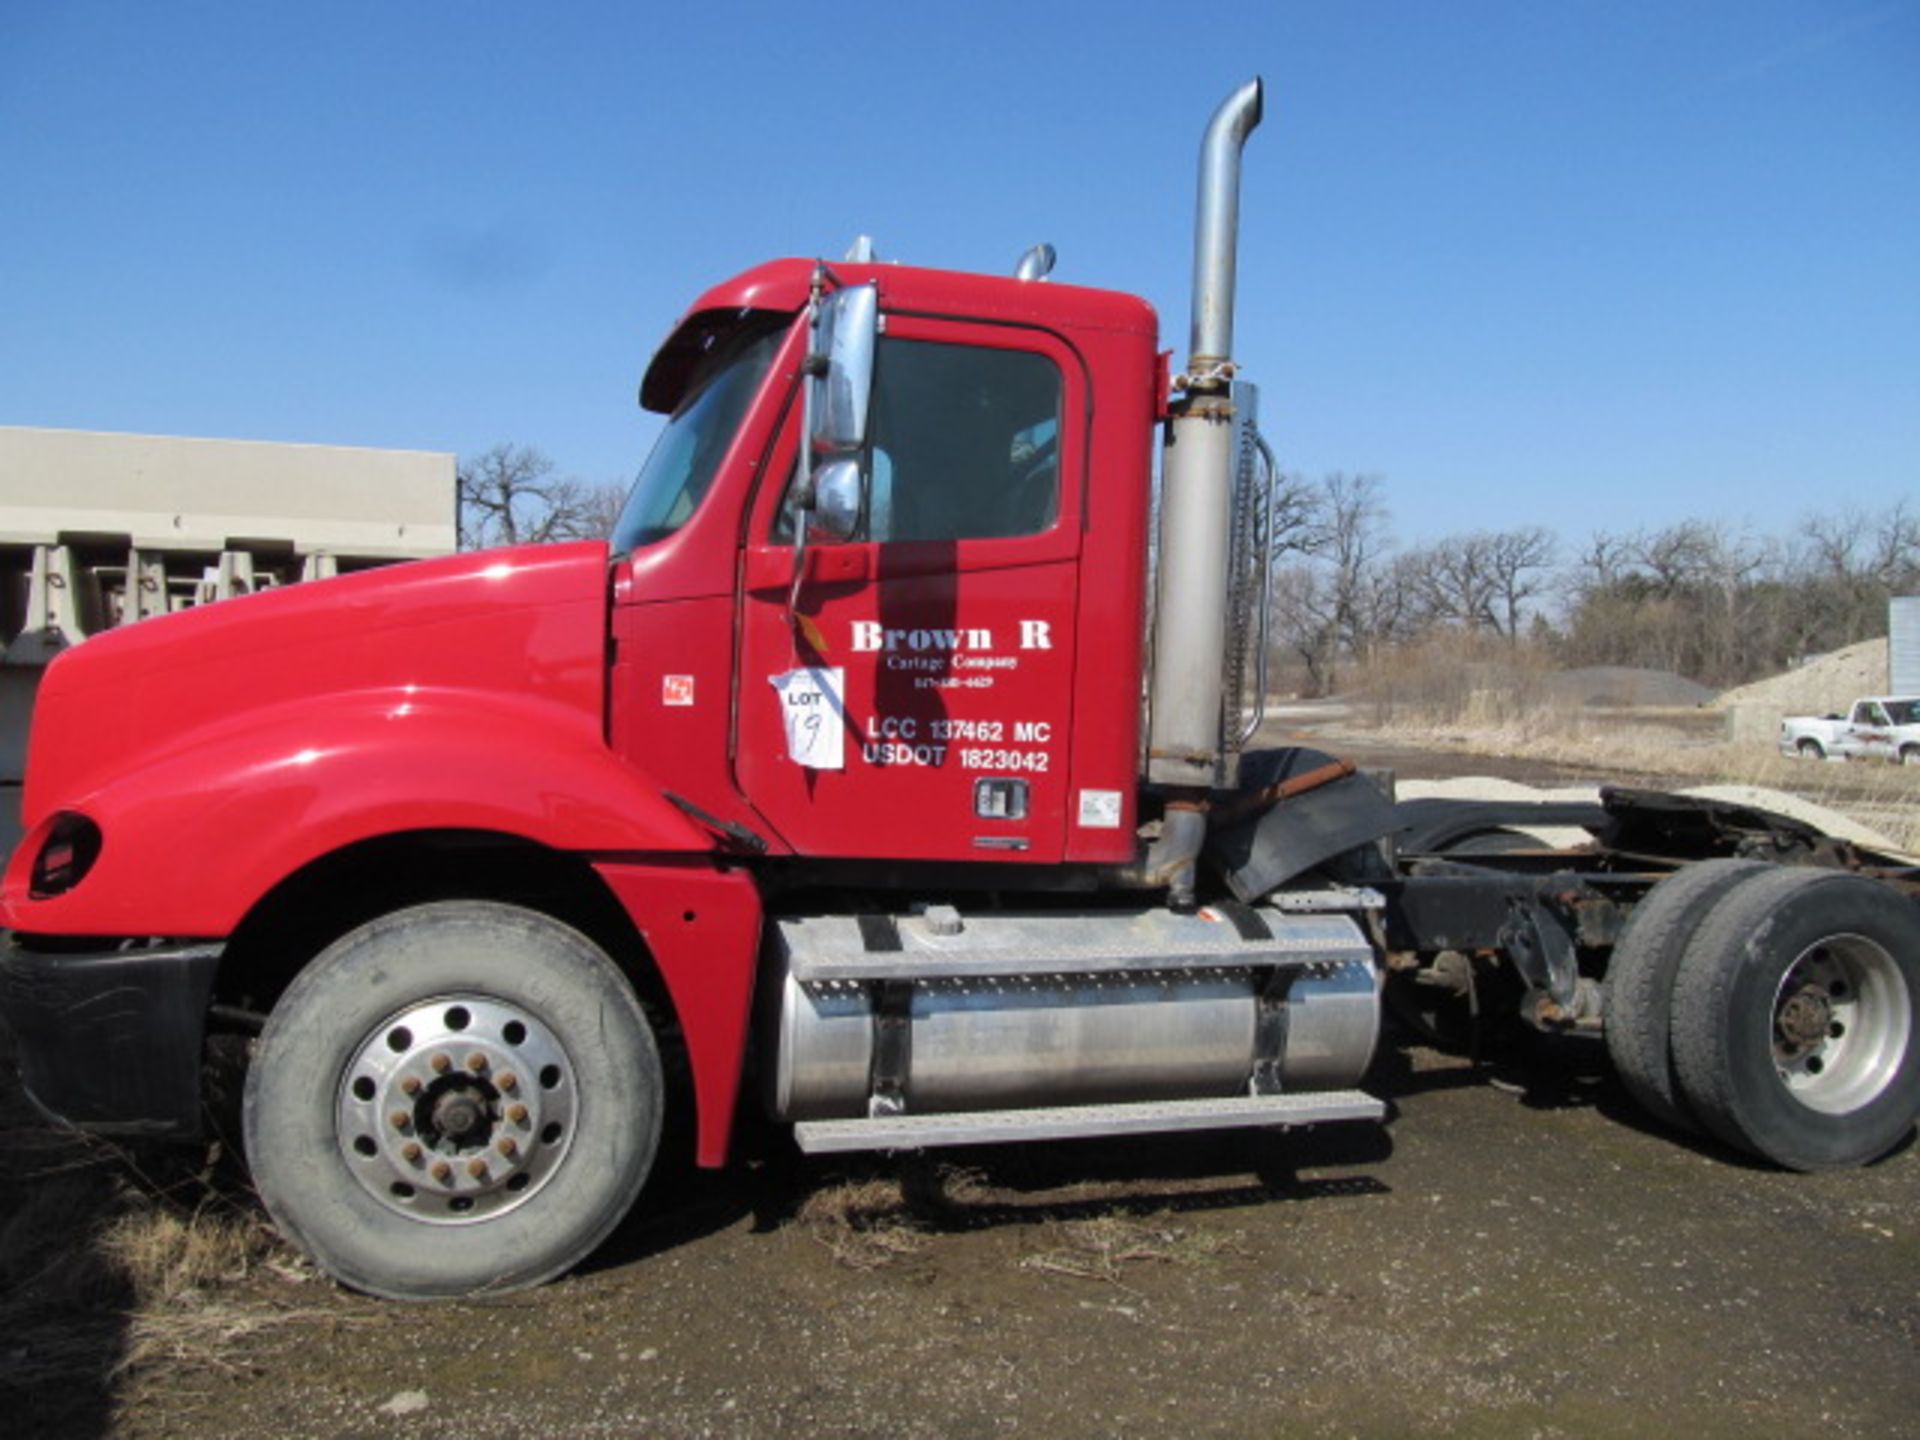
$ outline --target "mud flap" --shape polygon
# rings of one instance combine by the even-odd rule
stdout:
[[[1249,904],[1288,881],[1333,858],[1381,839],[1395,829],[1394,807],[1370,779],[1356,772],[1283,800],[1259,814],[1210,832],[1206,852],[1238,899]],[[1248,751],[1240,760],[1241,789],[1249,793],[1278,785],[1333,763],[1333,757],[1311,748]]]

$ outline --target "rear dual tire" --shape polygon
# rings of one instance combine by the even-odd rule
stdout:
[[[1636,905],[1614,950],[1606,974],[1605,1039],[1616,1071],[1631,1096],[1651,1117],[1684,1134],[1699,1132],[1684,1097],[1671,1053],[1671,1017],[1675,982],[1685,950],[1708,915],[1737,885],[1769,868],[1759,861],[1716,859],[1684,867],[1659,883]]]
[[[1920,906],[1886,884],[1843,872],[1772,868],[1739,878],[1707,914],[1683,949],[1673,987],[1670,1048],[1674,1072],[1690,1113],[1722,1142],[1790,1169],[1813,1170],[1861,1165],[1881,1156],[1911,1135],[1920,1107]]]

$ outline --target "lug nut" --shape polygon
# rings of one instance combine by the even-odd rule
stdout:
[[[400,1080],[400,1087],[403,1092],[410,1096],[416,1095],[421,1088],[422,1083],[417,1076],[407,1075]]]
[[[412,1163],[418,1163],[423,1153],[421,1145],[417,1142],[409,1141],[402,1148],[403,1158]]]
[[[466,1168],[469,1175],[475,1179],[481,1179],[486,1177],[488,1173],[488,1166],[484,1159],[476,1157],[469,1161]]]
[[[526,1105],[516,1102],[507,1107],[507,1118],[514,1124],[524,1125],[527,1121],[529,1112]]]
[[[434,1163],[430,1171],[433,1179],[440,1183],[445,1184],[452,1178],[452,1168],[446,1161],[442,1160]]]
[[[512,1091],[517,1088],[518,1081],[516,1073],[510,1070],[499,1073],[496,1077],[496,1083],[501,1090]]]
[[[485,1072],[488,1063],[486,1055],[482,1052],[476,1051],[469,1055],[466,1062],[468,1069],[476,1073]]]
[[[510,1158],[516,1154],[518,1148],[517,1143],[512,1137],[506,1136],[497,1141],[496,1148],[502,1156]]]
[[[438,1074],[445,1074],[451,1067],[452,1062],[450,1057],[444,1053],[435,1053],[430,1060],[431,1068]]]
[[[390,1113],[389,1119],[393,1128],[403,1131],[409,1127],[411,1118],[407,1111],[396,1109]]]

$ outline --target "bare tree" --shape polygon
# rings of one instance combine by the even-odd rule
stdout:
[[[1320,483],[1315,519],[1305,547],[1321,558],[1327,575],[1335,637],[1356,659],[1364,659],[1379,637],[1374,632],[1367,592],[1390,542],[1386,529],[1388,516],[1378,475],[1332,473]]]
[[[1497,616],[1495,625],[1510,641],[1520,639],[1522,616],[1529,602],[1547,591],[1558,548],[1554,535],[1541,526],[1529,526],[1493,534],[1490,538],[1488,561],[1492,576]]]
[[[1326,694],[1333,689],[1336,677],[1337,628],[1334,620],[1331,592],[1322,571],[1307,563],[1298,560],[1276,571],[1272,596],[1272,635],[1279,648],[1299,661],[1305,670],[1309,693]]]
[[[620,497],[617,487],[556,475],[554,461],[538,448],[501,443],[461,463],[457,473],[460,501],[460,541],[462,549],[606,537],[619,513]]]
[[[1408,556],[1411,575],[1428,623],[1455,625],[1466,630],[1499,629],[1496,607],[1497,587],[1492,560],[1493,537],[1484,531],[1449,536]]]
[[[1870,565],[1873,573],[1890,595],[1920,593],[1920,515],[1904,498],[1880,516],[1872,541]]]
[[[1398,554],[1376,563],[1363,575],[1356,599],[1357,628],[1369,637],[1369,647],[1400,643],[1414,639],[1428,622],[1421,597],[1417,562],[1412,554]]]
[[[1276,498],[1273,632],[1277,645],[1305,665],[1309,687],[1322,694],[1336,687],[1342,657],[1364,659],[1374,646],[1399,634],[1410,612],[1410,591],[1403,574],[1391,567],[1381,480],[1376,476],[1333,473],[1314,483],[1288,475]]]
[[[1271,507],[1272,531],[1270,551],[1276,567],[1286,563],[1286,556],[1311,552],[1316,543],[1319,508],[1316,487],[1299,475],[1283,473],[1275,476]]]

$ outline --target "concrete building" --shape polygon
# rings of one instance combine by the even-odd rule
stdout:
[[[32,698],[46,664],[62,650],[110,627],[230,596],[398,561],[449,553],[457,547],[455,459],[452,454],[74,431],[0,426],[0,860],[13,847]]]

